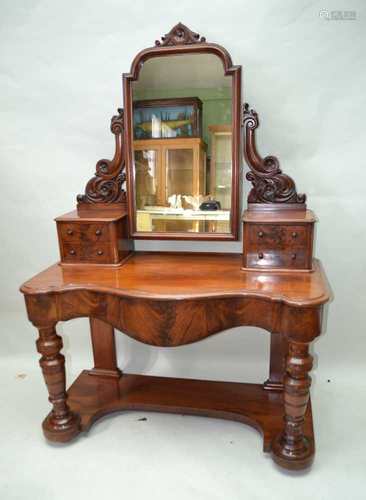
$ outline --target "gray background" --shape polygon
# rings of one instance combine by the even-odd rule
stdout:
[[[1,194],[1,388],[3,401],[1,414],[0,498],[93,498],[117,491],[129,498],[142,498],[143,494],[176,499],[253,498],[291,498],[295,486],[297,498],[363,498],[365,459],[364,415],[365,407],[364,359],[366,345],[364,327],[365,289],[365,190],[364,124],[366,108],[365,23],[364,2],[222,1],[147,2],[141,1],[2,1],[0,26]],[[258,140],[260,153],[277,155],[285,172],[295,177],[299,192],[307,192],[309,205],[319,217],[314,253],[322,260],[335,296],[328,310],[325,334],[314,343],[313,400],[318,451],[312,472],[298,475],[282,473],[261,452],[261,443],[255,431],[235,423],[196,418],[149,414],[147,422],[139,422],[140,412],[106,419],[93,429],[90,437],[58,449],[44,443],[39,426],[49,407],[35,352],[36,331],[27,321],[19,284],[59,259],[54,217],[74,208],[75,198],[93,173],[96,160],[113,156],[113,137],[109,131],[109,119],[122,104],[121,73],[129,70],[131,60],[139,50],[151,45],[179,21],[230,50],[234,63],[243,65],[243,98],[258,111],[261,121]],[[240,381],[263,381],[267,375],[269,337],[263,330],[238,328],[190,346],[166,350],[141,345],[119,333],[117,337],[120,365],[125,371]],[[60,326],[70,378],[92,364],[86,319],[79,319]],[[241,243],[139,242],[137,248],[224,251],[241,251]],[[356,10],[355,21],[327,20],[323,11]]]

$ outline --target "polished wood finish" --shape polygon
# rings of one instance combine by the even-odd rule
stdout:
[[[39,363],[41,367],[49,395],[49,400],[53,407],[52,410],[43,423],[43,430],[46,437],[49,441],[66,442],[74,438],[80,432],[80,416],[71,411],[67,403],[66,383],[65,374],[65,358],[60,352],[63,346],[62,339],[56,332],[54,325],[50,324],[47,326],[39,326],[39,338],[37,341],[37,350],[42,356]]]
[[[127,374],[118,379],[113,379],[102,377],[90,377],[88,371],[83,371],[68,391],[68,403],[72,411],[81,416],[80,432],[88,431],[92,424],[105,415],[118,411],[135,410],[152,411],[212,417],[240,422],[255,428],[263,436],[263,451],[272,452],[272,442],[281,432],[283,425],[283,393],[266,393],[260,384],[251,384],[161,377]],[[314,441],[311,406],[309,401],[304,419],[304,433],[307,437],[309,449],[314,453]],[[289,464],[280,464],[285,466]]]
[[[132,242],[128,239],[127,216],[126,212],[106,212],[105,216],[93,217],[93,212],[91,211],[85,213],[74,211],[56,218],[57,227],[61,260],[62,264],[94,264],[117,265],[122,263],[129,254],[132,247]]]
[[[311,210],[301,211],[290,210],[269,212],[265,211],[254,211],[246,210],[243,216],[243,269],[249,270],[254,269],[270,270],[279,269],[290,271],[311,271],[313,259],[313,240],[315,217]]]
[[[301,468],[309,465],[314,453],[312,433],[306,431],[304,416],[308,408],[310,359],[307,350],[309,343],[321,333],[323,305],[331,298],[327,282],[319,263],[315,260],[312,273],[286,275],[280,272],[264,275],[260,272],[244,272],[240,270],[240,254],[213,254],[135,253],[121,268],[51,267],[23,285],[29,319],[39,328],[46,342],[48,336],[53,341],[50,360],[56,367],[58,387],[55,392],[49,372],[44,373],[51,399],[61,400],[60,409],[54,410],[44,423],[46,438],[57,441],[70,439],[80,430],[74,412],[82,419],[81,429],[87,428],[95,418],[110,411],[131,407],[171,411],[175,408],[195,414],[206,414],[236,419],[249,423],[261,421],[258,427],[268,433],[268,439],[273,439],[272,455],[279,464],[288,468]],[[239,388],[239,396],[243,398],[243,409],[239,411],[240,417],[234,418],[232,414],[238,403],[231,400],[232,386],[224,386],[221,397],[227,401],[227,411],[217,412],[217,405],[212,398],[214,392],[208,382],[197,382],[198,394],[182,406],[175,387],[164,381],[158,384],[155,403],[146,405],[150,388],[145,395],[137,390],[133,407],[125,400],[128,380],[124,374],[120,380],[113,344],[113,327],[144,343],[159,346],[177,346],[194,342],[225,329],[243,325],[260,326],[290,344],[285,381],[285,425],[281,431],[279,416],[282,412],[281,393],[272,391],[281,389],[281,352],[278,346],[273,344],[270,377],[265,386],[269,391],[249,386]],[[74,398],[72,389],[68,392],[71,404],[65,392],[64,360],[59,353],[62,345],[55,333],[54,324],[81,316],[92,317],[92,334],[95,358],[94,379],[101,379],[107,399],[101,402],[99,392],[86,391],[91,399],[86,410],[83,406],[83,395],[88,385],[99,383],[86,381],[84,374],[76,385]],[[59,430],[58,418],[70,422],[69,434]],[[110,383],[105,383],[105,370],[113,372]],[[268,401],[277,401],[278,407],[274,408]],[[169,399],[169,404],[164,404],[164,393]],[[162,401],[158,406],[158,393]]]
[[[94,210],[98,207],[105,210],[111,209],[115,211],[115,207],[126,208],[126,192],[123,186],[126,180],[125,167],[125,149],[123,143],[124,120],[123,113],[123,108],[118,108],[118,115],[113,116],[111,120],[111,131],[115,137],[115,152],[112,160],[102,159],[97,162],[95,176],[90,179],[86,185],[84,194],[78,194],[77,199],[78,204],[77,207],[79,212],[87,212]]]
[[[312,367],[312,357],[309,353],[309,343],[305,342],[295,342],[290,339],[289,346],[289,352],[286,362],[286,369],[284,398],[285,408],[285,426],[282,432],[275,437],[272,446],[272,455],[275,461],[280,465],[285,467],[289,460],[295,460],[297,468],[303,468],[309,465],[313,458],[314,451],[311,443],[309,439],[304,433],[305,416],[310,395],[309,391],[311,383],[311,379],[308,374]]]
[[[288,352],[288,341],[285,335],[278,333],[271,333],[270,340],[270,360],[269,375],[268,379],[264,382],[263,387],[265,390],[276,391],[283,391],[284,387],[285,363]]]
[[[241,153],[240,149],[241,139],[241,125],[240,121],[241,113],[241,66],[234,66],[228,51],[216,43],[207,43],[204,38],[199,36],[181,23],[178,23],[155,47],[150,47],[139,52],[132,62],[130,72],[123,75],[124,110],[125,118],[124,134],[126,149],[127,193],[130,234],[131,238],[137,239],[184,240],[237,240],[239,235],[239,177]],[[133,159],[133,105],[132,88],[133,82],[138,80],[140,71],[144,63],[151,58],[183,54],[212,54],[218,57],[222,62],[224,75],[232,77],[232,129],[233,133],[232,152],[231,218],[230,233],[197,233],[171,232],[167,233],[161,232],[142,233],[136,230],[134,190]]]
[[[90,318],[90,325],[94,362],[94,368],[88,372],[91,375],[106,376],[119,378],[122,373],[117,364],[114,328],[109,324],[96,318]]]
[[[281,171],[279,160],[273,155],[262,158],[257,151],[255,137],[255,131],[259,125],[258,114],[245,103],[243,107],[242,123],[245,130],[244,154],[247,163],[251,170],[246,174],[246,178],[251,182],[253,186],[248,196],[248,209],[264,210],[269,208],[274,210],[290,208],[291,209],[295,208],[299,210],[305,209],[306,195],[297,193],[295,183],[293,179]]]
[[[78,266],[62,267],[55,264],[23,284],[21,291],[29,298],[41,295],[45,301],[49,294],[84,291],[97,292],[107,292],[114,296],[123,298],[157,300],[171,300],[178,303],[187,300],[218,298],[226,299],[247,298],[277,303],[282,307],[292,306],[304,309],[322,305],[330,299],[330,293],[321,263],[315,259],[312,273],[299,273],[285,274],[280,271],[266,274],[260,271],[246,272],[240,270],[241,254],[150,252],[135,252],[121,267],[117,268]],[[271,318],[256,317],[254,321],[268,325]],[[231,317],[224,322],[234,321]]]

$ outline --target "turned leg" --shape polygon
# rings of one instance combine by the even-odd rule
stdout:
[[[90,324],[94,361],[94,368],[88,372],[91,375],[106,376],[119,378],[122,374],[117,365],[114,329],[110,324],[96,318],[90,318]]]
[[[52,326],[39,328],[39,338],[37,341],[37,350],[42,356],[40,360],[40,364],[48,390],[49,396],[49,400],[53,406],[52,410],[43,423],[43,432],[48,440],[58,442],[67,442],[76,436],[80,431],[80,421],[79,416],[71,412],[67,404],[67,399],[65,373],[65,358],[60,352],[63,346],[62,339],[56,332],[54,325]]]
[[[300,469],[305,468],[311,464],[314,454],[314,450],[304,433],[304,419],[309,399],[309,391],[311,383],[311,379],[308,374],[312,367],[312,357],[309,353],[309,344],[296,342],[289,340],[289,350],[286,362],[286,368],[287,372],[284,381],[284,407],[285,411],[284,422],[284,429],[274,440],[272,444],[272,454],[274,461],[283,467],[291,469]]]

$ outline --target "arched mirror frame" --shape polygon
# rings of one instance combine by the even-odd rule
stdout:
[[[225,48],[215,43],[207,43],[204,38],[193,32],[180,23],[159,41],[155,41],[155,46],[143,50],[137,54],[132,63],[130,73],[123,74],[124,114],[125,123],[124,132],[124,137],[126,149],[127,199],[129,219],[130,236],[135,239],[196,240],[237,240],[239,233],[239,180],[240,176],[241,146],[240,142],[241,134],[241,66],[233,65],[231,57]],[[184,54],[213,54],[221,60],[225,76],[230,76],[232,80],[232,181],[231,204],[231,233],[194,233],[172,232],[167,233],[157,232],[156,233],[136,231],[133,144],[133,99],[132,92],[133,82],[137,81],[143,64],[150,59]]]

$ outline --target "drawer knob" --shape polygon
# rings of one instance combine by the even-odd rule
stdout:
[[[73,249],[72,248],[69,252],[70,255],[75,255],[76,253],[77,252]]]
[[[298,234],[298,233],[294,231],[293,233],[292,231],[292,238],[295,238],[293,239],[297,238]]]
[[[259,260],[260,259],[263,259],[264,257],[264,255],[261,251],[258,255]]]
[[[292,260],[296,260],[296,253],[293,253],[291,256]]]
[[[103,255],[103,250],[98,250],[97,253],[98,257],[99,256]]]
[[[261,238],[264,236],[264,232],[263,231],[259,231],[258,233],[258,237]]]
[[[67,234],[71,236],[72,234],[73,236],[73,230],[71,229],[67,229]]]
[[[95,232],[96,237],[97,236],[100,236],[102,233],[101,229],[97,229]]]

